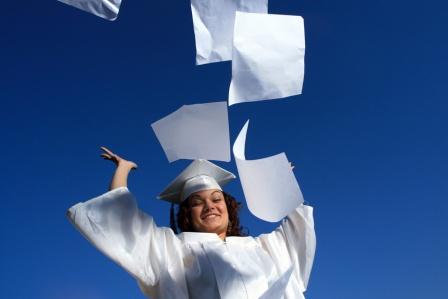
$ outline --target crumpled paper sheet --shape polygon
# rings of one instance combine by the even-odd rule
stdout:
[[[198,65],[228,60],[232,60],[232,47],[234,23],[235,15],[236,11],[267,13],[268,9],[268,0],[191,0],[191,8],[194,28],[196,47],[196,64]]]
[[[242,187],[250,212],[257,217],[263,220],[271,222],[278,222],[290,213],[304,201],[303,196],[298,183],[293,173],[285,153],[278,154],[270,157],[254,160],[246,160],[245,155],[245,148],[246,138],[249,121],[248,120],[240,132],[233,146],[233,151]]]
[[[304,72],[305,39],[303,18],[299,16],[273,15],[237,12],[235,22],[232,65],[232,79],[229,91],[229,105],[238,103],[274,99],[301,94],[303,84]]]
[[[169,161],[172,162],[181,159],[200,159],[226,161],[231,161],[230,150],[230,144],[228,114],[228,107],[226,101],[201,104],[185,105],[167,116],[155,122],[151,125]]]
[[[95,15],[102,18],[112,21],[116,20],[118,15],[121,3],[121,0],[58,0],[58,1],[85,11]]]

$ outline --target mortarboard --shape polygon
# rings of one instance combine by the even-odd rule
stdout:
[[[230,181],[236,178],[234,174],[206,160],[200,159],[195,160],[184,170],[159,194],[158,199],[162,199],[174,203],[180,203],[193,193],[198,191],[212,189],[218,189],[222,191],[222,187]]]

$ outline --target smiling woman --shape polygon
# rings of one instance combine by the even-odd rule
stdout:
[[[241,205],[229,194],[222,191],[211,189],[213,190],[205,190],[197,192],[181,203],[177,217],[177,224],[182,232],[192,232],[196,231],[211,232],[216,232],[221,239],[225,239],[226,236],[244,236],[240,223],[238,213]],[[217,216],[217,218],[207,219],[205,221],[201,218],[205,215],[207,217]],[[207,199],[207,197],[212,199]]]
[[[103,147],[103,158],[113,161],[117,167],[110,186],[110,191],[98,197],[71,207],[68,211],[68,217],[75,227],[102,252],[122,267],[136,279],[142,291],[152,298],[259,298],[264,295],[268,298],[302,299],[306,289],[314,257],[315,247],[315,238],[312,208],[304,205],[300,206],[284,220],[278,229],[273,232],[256,237],[242,236],[238,216],[239,205],[234,198],[223,192],[222,186],[234,178],[233,174],[205,160],[194,160],[158,197],[180,205],[177,219],[182,233],[176,234],[173,229],[160,227],[155,224],[153,218],[138,209],[136,200],[127,188],[128,173],[138,165],[124,159]],[[286,287],[282,288],[278,287],[284,279],[284,273],[290,273],[293,269]]]

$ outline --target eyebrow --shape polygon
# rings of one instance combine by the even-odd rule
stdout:
[[[190,200],[205,200],[205,199],[198,195],[195,195],[191,196]],[[221,192],[223,191],[217,190],[213,192],[209,195],[212,196],[216,194],[214,193],[216,193],[220,194],[224,196],[225,195]]]
[[[198,195],[195,195],[190,198],[192,200],[203,200],[203,198]]]

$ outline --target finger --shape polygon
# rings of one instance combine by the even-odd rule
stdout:
[[[102,150],[106,153],[110,155],[110,156],[114,156],[114,153],[107,148],[103,146],[102,145],[101,150]]]
[[[111,159],[112,157],[108,154],[104,153],[103,152],[100,156],[104,158],[105,159]]]

